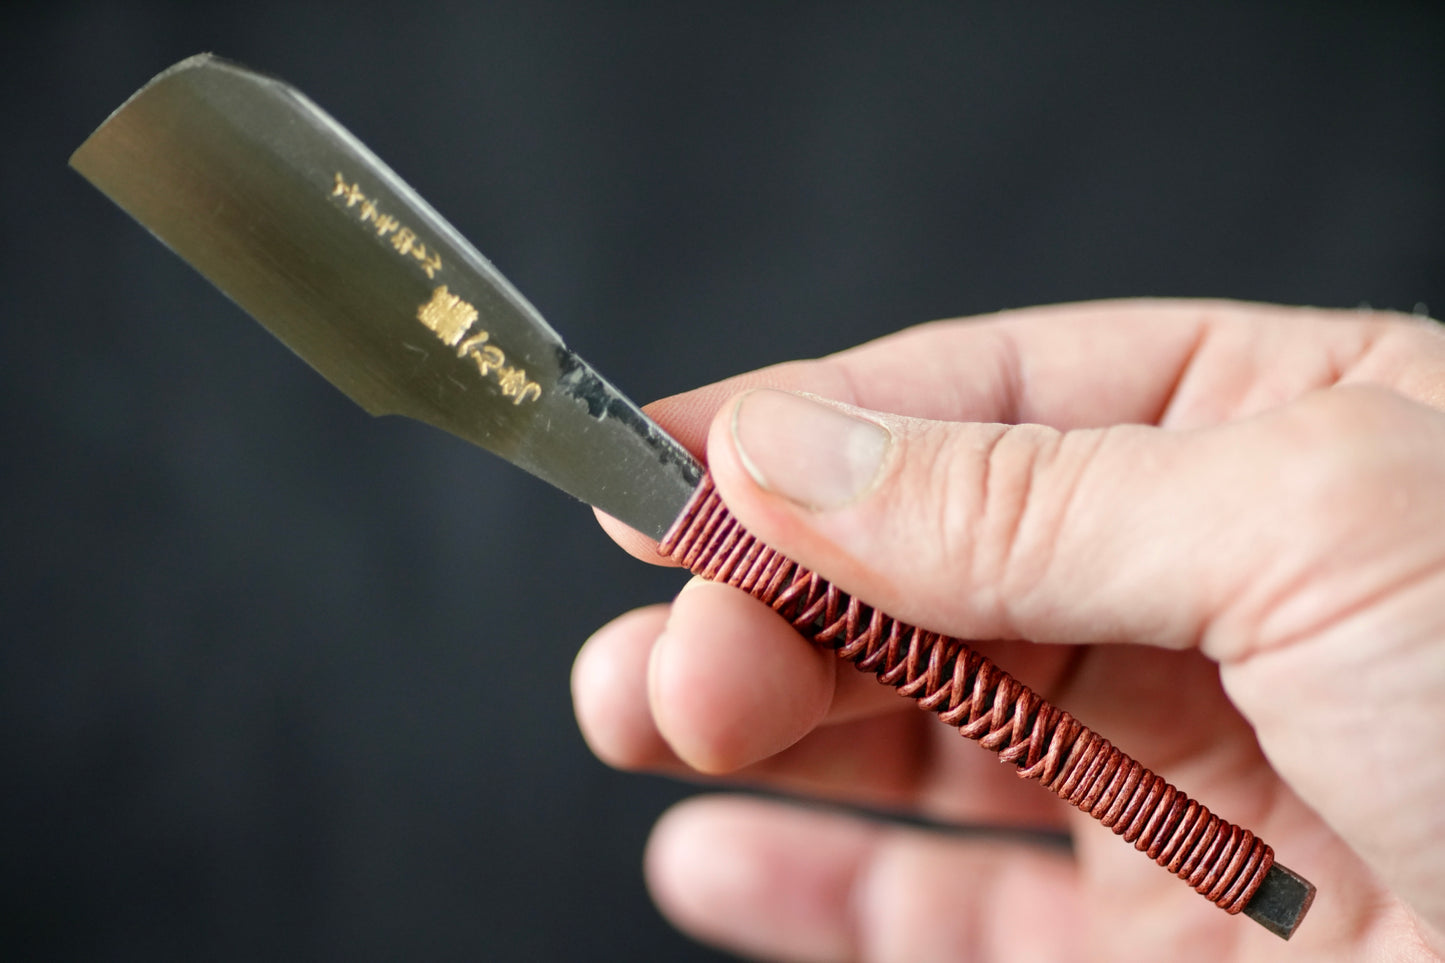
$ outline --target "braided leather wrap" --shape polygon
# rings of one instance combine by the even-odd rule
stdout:
[[[956,639],[903,623],[850,597],[816,574],[762,544],[742,527],[720,500],[708,475],[661,543],[659,550],[697,575],[743,589],[782,614],[801,634],[899,690],[1014,766],[1021,777],[1035,779],[1069,803],[1088,813],[1229,913],[1239,913],[1248,903],[1273,863],[1273,850],[1250,832],[1225,821]]]

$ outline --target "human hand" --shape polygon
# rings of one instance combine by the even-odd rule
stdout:
[[[897,617],[961,637],[1001,640],[976,646],[1016,676],[1231,821],[1255,830],[1320,890],[1313,912],[1290,944],[1222,913],[1088,818],[1027,783],[910,703],[800,639],[777,615],[738,590],[693,581],[674,603],[626,614],[596,634],[578,656],[573,691],[582,730],[600,757],[623,768],[715,776],[978,824],[1047,827],[1072,833],[1073,857],[1007,842],[948,839],[733,796],[689,801],[663,818],[648,848],[648,880],[663,911],[696,936],[748,954],[794,960],[1069,959],[1439,959],[1445,945],[1445,541],[1445,335],[1428,323],[1386,316],[1219,303],[1122,302],[1057,307],[920,327],[820,361],[780,365],[656,404],[651,414],[695,451],[705,446],[717,487],[738,518],[767,543]],[[619,542],[656,561],[651,544],[611,522]],[[870,411],[810,401],[758,387],[810,392]]]

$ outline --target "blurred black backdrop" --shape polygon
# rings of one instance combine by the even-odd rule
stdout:
[[[608,771],[588,755],[570,715],[570,657],[587,632],[623,608],[664,597],[680,580],[626,559],[595,528],[588,512],[493,458],[415,424],[367,418],[64,166],[69,152],[134,89],[172,61],[208,49],[289,79],[356,132],[496,262],[584,356],[640,401],[773,361],[828,352],[921,320],[1041,302],[1122,295],[1209,295],[1338,306],[1445,307],[1445,13],[1434,3],[1074,4],[320,3],[8,3],[0,14],[0,130],[3,557],[0,603],[0,955],[18,959],[719,959],[670,931],[647,903],[638,859],[651,820],[688,788]]]

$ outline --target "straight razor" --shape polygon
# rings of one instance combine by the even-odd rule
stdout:
[[[368,412],[415,418],[472,441],[660,541],[661,551],[699,575],[738,586],[772,606],[802,634],[916,700],[1067,801],[1093,816],[1229,913],[1243,912],[1286,940],[1302,920],[1314,896],[1314,886],[1274,861],[1273,850],[1250,832],[1223,820],[976,653],[965,643],[894,620],[763,545],[744,530],[721,503],[704,469],[683,447],[575,354],[497,270],[375,155],[306,97],[280,81],[203,53],[165,70],[118,108],[71,157],[71,165]]]

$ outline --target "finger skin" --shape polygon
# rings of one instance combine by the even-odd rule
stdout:
[[[656,827],[645,858],[649,885],[660,908],[681,928],[708,942],[762,959],[802,961],[893,961],[913,963],[966,960],[1055,961],[1077,958],[1080,906],[1068,858],[1056,852],[1009,844],[955,840],[863,823],[854,819],[733,797],[695,799],[670,811]]]
[[[653,605],[626,613],[599,629],[580,649],[574,661],[571,677],[572,696],[579,727],[592,752],[605,762],[618,768],[680,771],[684,768],[656,727],[647,696],[647,666],[655,639],[661,634],[668,615],[667,605]]]
[[[850,679],[851,686],[836,687],[837,659],[805,642],[771,610],[749,598],[735,599],[733,590],[697,580],[670,606],[654,606],[626,614],[593,634],[574,662],[572,686],[580,726],[593,751],[603,760],[621,768],[730,773],[789,748],[829,716],[835,722],[897,706],[884,690]]]
[[[571,679],[578,723],[591,749],[602,760],[621,769],[658,772],[694,779],[703,774],[726,775],[734,782],[872,806],[918,810],[946,820],[1062,830],[1065,816],[1057,800],[1015,777],[986,753],[953,753],[962,738],[869,676],[838,666],[835,657],[803,645],[804,652],[821,660],[823,671],[789,675],[776,671],[773,654],[801,644],[791,627],[764,608],[770,621],[757,636],[759,602],[725,587],[703,586],[684,593],[685,600],[710,592],[727,601],[728,611],[690,605],[653,606],[621,616],[595,633],[578,654]],[[676,672],[701,676],[710,691],[705,712],[689,686],[664,686],[660,697],[649,692],[649,666],[669,624],[678,641],[669,656]],[[784,693],[775,700],[757,699],[758,667],[735,657],[733,645],[760,647],[759,662],[771,675],[805,691]],[[1045,684],[1063,668],[1062,662],[1022,659],[1015,653],[996,653]],[[833,698],[822,723],[794,711],[797,702],[828,697]],[[690,745],[708,761],[703,768],[687,763],[672,745]],[[736,732],[747,732],[747,746],[739,747]],[[811,696],[806,691],[810,678],[816,686]]]
[[[706,627],[726,625],[731,631],[720,641],[705,631],[676,631],[667,626],[654,645],[648,669],[649,704],[660,731],[679,757],[702,774],[728,772],[787,747],[777,744],[779,732],[794,742],[821,722],[832,701],[837,660],[793,632],[780,631],[778,616],[762,604],[730,608],[731,621],[720,621],[724,607],[730,607],[733,593],[726,587],[694,579],[673,604],[673,617]],[[767,724],[735,724],[736,719],[750,720],[764,714],[771,718]],[[746,685],[733,685],[736,667],[742,667]]]
[[[1368,875],[1349,863],[1334,864],[1315,914],[1288,943],[1238,917],[1226,915],[1161,874],[1095,823],[1081,827],[1078,857],[994,837],[946,837],[738,795],[689,799],[664,815],[649,841],[645,862],[648,885],[659,908],[678,927],[703,941],[754,958],[770,960],[905,963],[936,961],[1091,961],[1125,963],[1309,960],[1313,963],[1439,959],[1422,941],[1407,910],[1394,900],[1380,897]]]
[[[695,453],[703,451],[711,417],[732,397],[757,386],[807,392],[866,408],[925,419],[1040,424],[1062,429],[1129,423],[1188,428],[1248,416],[1318,388],[1357,381],[1388,385],[1422,402],[1445,398],[1445,336],[1434,322],[1389,313],[1328,310],[1235,302],[1132,299],[1037,307],[920,325],[817,360],[785,363],[738,376],[648,405],[646,410]]]
[[[877,485],[857,501],[825,512],[792,501],[754,476],[766,456],[740,450],[737,425],[747,417],[748,394],[715,418],[708,451],[718,489],[739,518],[761,539],[850,592],[906,620],[959,637],[1006,637],[1058,643],[1139,642],[1200,651],[1223,665],[1225,685],[1274,767],[1433,927],[1445,929],[1445,890],[1438,873],[1445,851],[1445,718],[1439,697],[1445,682],[1445,498],[1445,414],[1377,388],[1336,387],[1238,422],[1187,433],[1137,426],[1059,432],[1048,428],[924,422],[876,414],[895,438]],[[1412,733],[1409,739],[1380,739],[1380,728]]]
[[[696,455],[703,455],[709,422],[730,398],[747,389],[761,387],[807,392],[870,409],[919,418],[1041,425],[1062,429],[1130,423],[1189,429],[1255,414],[1311,390],[1336,384],[1381,383],[1424,403],[1445,409],[1445,337],[1435,322],[1388,313],[1326,310],[1235,302],[1128,299],[1021,309],[992,315],[920,325],[822,359],[778,364],[648,404],[644,410]],[[652,540],[599,512],[601,525],[628,551],[644,561],[663,565]]]
[[[716,416],[708,451],[717,487],[738,518],[764,542],[903,620],[966,638],[1026,638],[1041,642],[1089,642],[1131,639],[1180,648],[1200,643],[1217,659],[1237,658],[1253,647],[1269,647],[1309,629],[1308,619],[1326,616],[1385,582],[1434,565],[1441,550],[1429,529],[1443,510],[1431,493],[1438,482],[1440,441],[1445,421],[1439,414],[1376,388],[1322,391],[1261,416],[1199,432],[1179,433],[1133,425],[1063,432],[1041,426],[929,422],[878,413],[859,414],[887,426],[895,441],[867,498],[825,513],[794,503],[753,476],[759,455],[740,452],[737,426],[749,394]],[[1402,571],[1369,569],[1399,541],[1413,553],[1396,559]],[[1241,560],[1244,565],[1180,565],[1176,560]],[[1380,502],[1403,504],[1409,512],[1380,518]],[[1291,581],[1325,576],[1291,594]],[[1363,565],[1372,577],[1362,581],[1354,573]]]
[[[1424,944],[1445,952],[1445,897],[1439,877],[1441,766],[1420,764],[1445,757],[1438,695],[1445,685],[1435,544],[1425,535],[1445,528],[1434,514],[1442,479],[1427,454],[1445,449],[1421,407],[1445,408],[1445,341],[1432,325],[1366,314],[1219,303],[1128,302],[1036,309],[983,320],[927,325],[820,361],[783,365],[661,402],[648,410],[695,451],[701,451],[709,422],[741,388],[760,385],[796,388],[878,410],[942,452],[957,442],[952,426],[902,424],[914,418],[1034,425],[1001,433],[1015,448],[996,489],[1026,496],[994,509],[993,558],[979,565],[976,532],[968,551],[929,546],[893,516],[885,539],[866,540],[883,529],[861,517],[826,533],[767,499],[713,431],[707,450],[724,499],[759,536],[871,601],[942,630],[1075,643],[1131,641],[1203,650],[1222,663],[1221,679],[1181,681],[1175,691],[1213,692],[1211,709],[1185,726],[1134,723],[1132,730],[1201,781],[1185,784],[1301,854],[1322,890],[1315,927],[1344,958],[1423,958]],[[784,786],[847,758],[846,739],[828,745],[826,710],[815,733],[745,769]],[[1101,675],[1081,670],[1068,695],[1107,711],[1122,662]],[[1244,708],[1273,766],[1330,821],[1321,825],[1239,736],[1234,704]],[[1086,893],[1118,844],[1081,830]],[[935,536],[969,511],[915,510],[914,528]],[[976,595],[941,584],[940,573],[977,577],[991,566],[996,579]],[[1053,514],[1024,506],[1048,507],[1034,476],[1039,465],[1057,467]],[[747,625],[741,597],[717,605],[712,623]],[[632,552],[655,556],[651,542],[608,526]],[[1112,474],[1092,469],[1100,449],[1129,468]],[[907,745],[906,726],[893,736],[879,723],[865,731]],[[1068,508],[1081,487],[1099,511]],[[1258,511],[1260,484],[1272,493],[1273,512]],[[776,727],[748,750],[758,752],[788,728]],[[1410,901],[1409,910],[1376,881],[1381,876]],[[674,704],[670,727],[694,726]],[[1091,653],[1086,666],[1104,668],[1111,660]],[[1096,892],[1126,892],[1114,877]],[[919,754],[916,765],[937,771],[936,759]],[[1217,568],[1202,575],[1197,562],[1214,558]],[[1072,595],[1050,581],[1073,578]],[[1166,736],[1192,732],[1192,746]],[[1340,835],[1370,860],[1363,866]],[[1128,706],[1116,712],[1130,733]],[[719,689],[746,681],[736,672]]]

